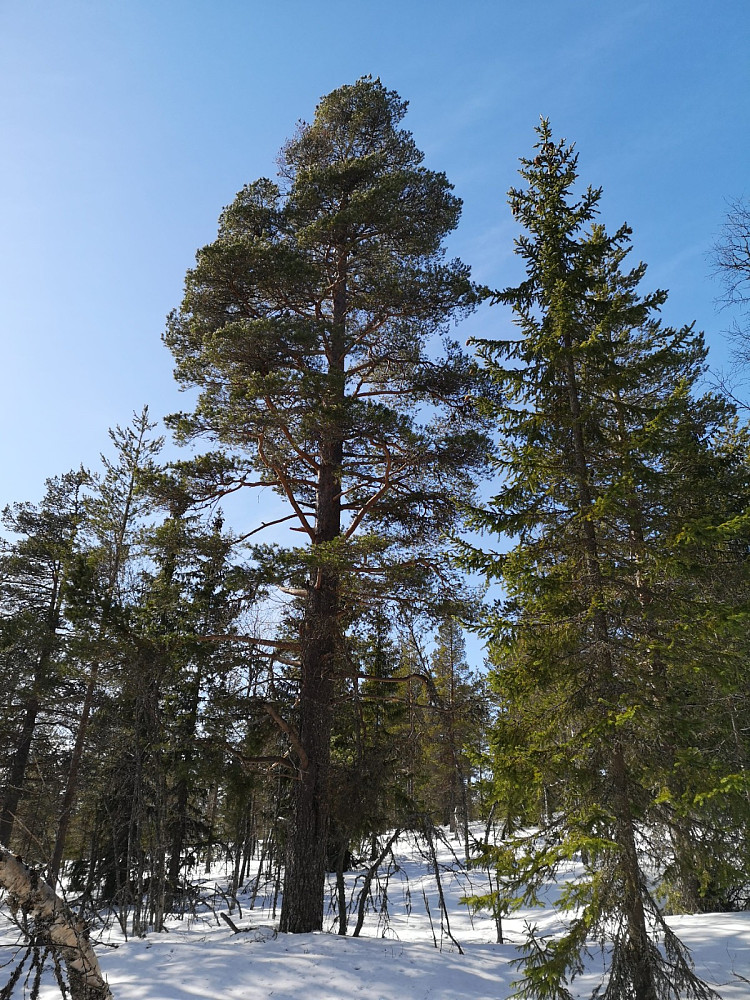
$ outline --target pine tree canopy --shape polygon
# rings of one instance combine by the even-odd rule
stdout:
[[[430,339],[472,308],[476,299],[465,264],[444,261],[443,238],[457,223],[461,205],[443,174],[426,169],[410,134],[399,127],[407,105],[377,81],[365,79],[323,98],[312,124],[302,124],[280,153],[280,183],[262,179],[245,187],[221,216],[218,240],[199,251],[197,265],[187,276],[183,307],[171,317],[166,339],[177,360],[177,377],[183,384],[201,387],[196,411],[173,420],[183,439],[202,434],[232,449],[232,467],[206,459],[204,469],[219,491],[247,481],[268,484],[292,506],[289,515],[313,542],[330,541],[340,533],[350,538],[362,525],[382,533],[401,533],[410,540],[453,518],[445,487],[480,461],[483,448],[466,398],[476,377],[475,366],[447,341],[443,358],[436,356]],[[327,529],[315,522],[319,471],[331,458],[340,478],[341,525]]]

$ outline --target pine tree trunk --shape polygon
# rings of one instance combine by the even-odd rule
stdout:
[[[213,833],[215,819],[218,807],[218,800],[219,790],[218,783],[214,783],[211,793],[208,817],[207,818],[207,841],[205,858],[204,873],[209,874],[211,869],[212,861]]]
[[[161,760],[157,764],[159,771],[157,777],[157,799],[154,810],[154,841],[151,877],[151,889],[153,916],[152,923],[155,931],[160,932],[164,929],[167,890],[166,879],[167,864],[166,855],[167,848],[165,831],[166,827],[166,783]]]
[[[462,768],[458,767],[458,775],[461,798],[462,821],[464,842],[464,851],[465,861],[468,867],[470,860],[471,849],[470,846],[470,804],[467,780]]]
[[[78,778],[88,732],[88,725],[98,678],[99,663],[94,662],[90,673],[80,717],[78,729],[71,759],[59,817],[54,847],[48,870],[49,883],[54,887],[58,879],[73,809],[78,789]]]
[[[180,876],[182,865],[182,856],[187,829],[188,784],[186,779],[182,778],[178,783],[174,822],[170,847],[170,855],[166,882],[165,911],[168,914],[173,912],[175,904],[175,899],[180,887]]]
[[[165,912],[170,914],[174,907],[175,896],[179,888],[183,853],[187,832],[190,791],[189,777],[194,757],[194,748],[202,675],[199,668],[192,686],[190,707],[179,734],[181,744],[176,750],[184,752],[183,771],[177,782],[177,793],[171,828],[170,858],[166,881]]]
[[[280,930],[295,933],[322,930],[329,814],[330,741],[333,721],[333,682],[338,644],[339,576],[325,566],[314,569],[307,595],[302,632],[299,741],[306,758],[301,765],[295,789],[293,819],[289,829]],[[343,442],[339,411],[345,392],[345,332],[347,301],[346,271],[347,263],[346,252],[340,251],[337,262],[337,281],[333,292],[331,333],[327,349],[329,386],[320,404],[321,435],[319,468],[316,487],[316,521],[313,548],[335,541],[341,533],[341,472],[343,460]]]
[[[52,658],[54,642],[59,623],[61,586],[57,582],[53,588],[46,617],[46,629],[38,661],[34,673],[32,690],[25,704],[21,731],[11,761],[0,817],[0,844],[9,845],[19,803],[23,797],[25,777],[31,750],[37,719],[40,709],[39,692],[48,673]]]
[[[333,683],[331,673],[335,650],[332,626],[335,621],[336,593],[320,588],[310,592],[303,650],[300,695],[300,743],[307,757],[306,766],[301,767],[295,787],[293,817],[289,830],[280,931],[303,933],[322,929],[326,852],[329,821],[329,781]]]
[[[344,868],[348,845],[346,839],[343,839],[337,855],[336,870],[336,875],[339,925],[338,934],[345,937],[347,931],[347,908],[346,891],[344,875]]]
[[[0,844],[9,845],[13,830],[17,808],[22,796],[23,786],[39,709],[39,702],[35,693],[26,702],[21,732],[12,758],[0,819]]]

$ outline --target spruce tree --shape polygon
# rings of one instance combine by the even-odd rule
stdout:
[[[280,184],[264,178],[246,186],[221,216],[218,239],[198,253],[196,267],[188,273],[182,306],[171,318],[165,339],[176,357],[178,381],[201,390],[195,411],[172,420],[180,439],[208,438],[220,447],[193,466],[205,497],[254,486],[273,489],[286,506],[275,522],[287,523],[306,540],[285,558],[286,586],[299,604],[299,719],[282,721],[298,762],[293,815],[290,822],[281,926],[285,931],[306,932],[322,927],[331,738],[336,678],[346,671],[345,634],[362,602],[389,601],[410,582],[428,579],[434,565],[434,544],[455,519],[454,495],[471,487],[471,474],[485,448],[466,398],[477,378],[474,365],[449,340],[440,359],[430,345],[476,298],[462,262],[445,262],[442,240],[457,224],[461,206],[444,174],[427,169],[411,135],[400,126],[407,104],[377,81],[367,77],[323,97],[310,124],[303,123],[280,153]]]
[[[733,625],[747,593],[743,560],[733,559],[733,573],[741,588],[717,610],[705,579],[746,536],[747,477],[740,446],[721,453],[715,444],[732,414],[718,398],[694,394],[706,353],[701,338],[690,326],[673,331],[657,317],[666,293],[639,293],[644,265],[623,271],[631,233],[625,225],[611,236],[595,220],[601,190],[576,194],[577,156],[568,144],[554,141],[548,122],[542,120],[533,158],[520,161],[524,187],[510,191],[511,211],[524,230],[516,245],[527,271],[522,283],[495,296],[512,308],[521,333],[519,340],[480,340],[478,349],[499,392],[487,405],[501,431],[498,492],[486,510],[475,512],[476,527],[512,537],[514,547],[503,557],[467,551],[467,563],[503,581],[507,595],[484,622],[499,704],[497,765],[509,807],[536,821],[538,834],[513,839],[499,857],[499,874],[508,898],[528,901],[571,860],[583,858],[586,873],[563,892],[562,905],[573,911],[566,933],[554,941],[530,937],[518,996],[546,1000],[570,997],[565,985],[579,970],[587,940],[613,938],[604,1000],[663,1000],[710,995],[666,922],[651,890],[652,879],[667,876],[672,854],[657,849],[665,834],[679,832],[679,811],[667,803],[689,802],[696,827],[712,822],[700,801],[729,802],[742,778],[729,758],[696,778],[689,748],[704,743],[709,729],[707,692],[738,678]],[[524,796],[508,794],[508,774],[525,784]]]

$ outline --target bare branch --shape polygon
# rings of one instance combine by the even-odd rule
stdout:
[[[238,542],[242,542],[252,536],[269,527],[289,521],[297,518],[297,514],[291,514],[271,521],[265,522],[256,528],[240,536],[235,540]]]
[[[297,753],[300,761],[300,770],[307,771],[309,767],[309,758],[301,743],[297,734],[294,730],[278,713],[270,703],[266,702],[262,704],[264,709],[282,731],[286,734]]]
[[[296,641],[281,641],[257,638],[252,636],[236,634],[217,634],[213,635],[204,635],[195,637],[197,641],[204,642],[237,642],[271,647],[271,649],[294,652],[300,650],[300,643]]]

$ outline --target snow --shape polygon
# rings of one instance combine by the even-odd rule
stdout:
[[[520,973],[509,962],[518,956],[516,946],[522,939],[526,920],[548,933],[559,924],[553,906],[520,912],[502,922],[507,944],[496,945],[494,919],[487,913],[470,914],[460,897],[486,888],[486,874],[476,870],[464,875],[453,851],[461,852],[461,845],[447,840],[439,845],[438,856],[452,935],[464,950],[461,955],[442,924],[433,868],[412,836],[403,836],[396,842],[387,893],[387,917],[381,907],[368,913],[360,938],[337,936],[336,914],[328,912],[325,924],[332,932],[301,935],[276,934],[271,909],[271,895],[258,894],[255,907],[249,910],[250,883],[229,916],[240,932],[235,933],[219,914],[230,911],[220,893],[212,894],[214,885],[226,891],[227,872],[219,867],[203,883],[204,904],[182,919],[169,919],[167,932],[125,939],[116,923],[103,933],[98,955],[116,1000],[344,1000],[505,1000],[513,993],[512,982]],[[713,986],[724,1000],[750,1000],[750,971],[750,912],[673,916],[669,922],[693,954],[697,972]],[[585,973],[570,985],[572,996],[585,1000],[600,980],[606,960],[594,946]],[[1,963],[8,961],[13,928],[7,922],[0,924]],[[362,878],[362,870],[347,874],[349,897],[356,900]],[[52,979],[41,990],[40,1000],[53,1000],[60,995]],[[350,935],[357,914],[349,918]],[[0,988],[6,979],[0,969]]]

